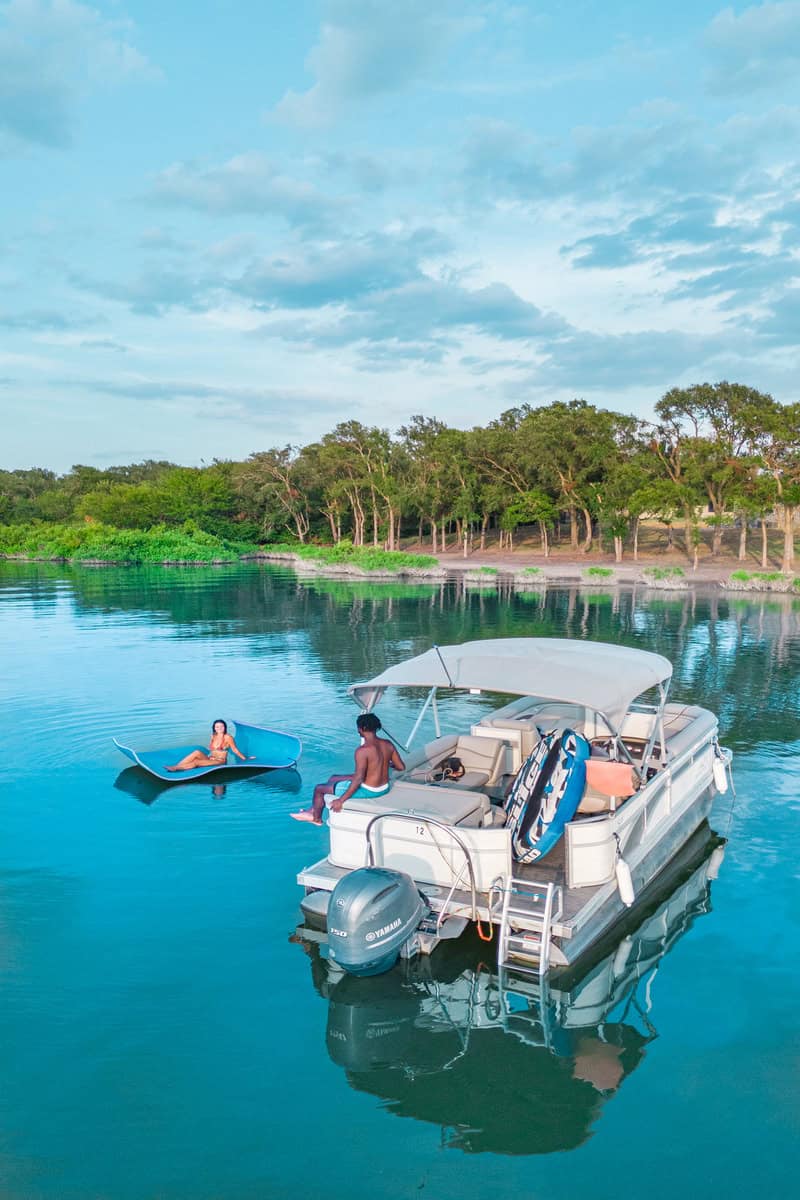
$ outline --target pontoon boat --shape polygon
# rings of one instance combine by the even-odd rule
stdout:
[[[699,706],[667,702],[672,666],[665,657],[641,649],[580,640],[508,638],[434,647],[348,689],[361,710],[372,711],[390,689],[414,689],[424,700],[405,747],[408,751],[427,713],[433,722],[435,738],[408,754],[389,792],[375,799],[350,799],[339,813],[330,813],[330,848],[326,857],[301,871],[297,880],[305,889],[304,911],[328,922],[332,956],[348,942],[347,968],[364,975],[389,968],[398,954],[430,953],[442,939],[458,936],[470,920],[497,942],[498,965],[523,964],[544,976],[551,965],[567,968],[581,958],[648,890],[709,813],[715,791],[727,789],[730,754],[719,746],[717,717]],[[443,692],[491,693],[513,698],[460,733],[442,733],[439,705]],[[416,886],[396,888],[398,912],[387,909],[387,884],[368,870],[376,867]],[[329,909],[330,894],[344,877],[358,869],[364,879],[363,889],[347,883],[347,898]],[[455,756],[464,767],[460,778],[443,778],[442,764]]]

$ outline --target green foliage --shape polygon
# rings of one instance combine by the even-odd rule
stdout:
[[[583,574],[584,576],[590,578],[609,578],[613,576],[614,572],[612,568],[595,566],[584,569]]]
[[[649,578],[659,581],[671,579],[679,579],[685,576],[684,570],[680,567],[648,567],[644,568],[642,574]]]
[[[354,547],[350,541],[345,540],[335,545],[312,545],[297,543],[269,544],[268,553],[285,554],[293,554],[303,559],[334,565],[354,565],[366,570],[397,571],[409,568],[429,568],[438,566],[438,560],[432,556],[393,551],[385,551],[369,547]]]
[[[217,461],[198,469],[155,460],[102,469],[78,463],[62,477],[44,468],[0,471],[0,524],[25,526],[44,521],[62,529],[83,519],[119,530],[181,529],[187,520],[224,543],[340,542],[348,538],[382,570],[399,561],[374,558],[382,544],[394,552],[409,533],[452,548],[455,540],[466,549],[500,531],[509,548],[519,525],[536,525],[545,555],[550,551],[550,530],[562,541],[561,521],[568,516],[573,547],[581,529],[585,551],[598,534],[613,537],[615,555],[621,559],[624,542],[644,518],[655,517],[670,528],[680,520],[688,553],[700,543],[700,524],[714,528],[713,549],[719,551],[723,528],[732,517],[761,519],[779,503],[789,511],[800,503],[800,405],[785,405],[742,385],[723,382],[669,390],[657,405],[657,426],[577,400],[511,409],[484,427],[453,429],[436,419],[416,416],[396,433],[348,419],[310,445],[274,447],[254,453],[244,462]]]
[[[513,503],[508,506],[501,516],[500,521],[501,528],[512,532],[520,525],[538,522],[552,528],[558,513],[557,507],[551,498],[541,489],[529,489],[520,495]]]
[[[193,522],[186,522],[182,529],[173,529],[160,524],[147,530],[118,529],[111,526],[94,523],[74,525],[37,524],[0,526],[0,556],[87,562],[95,561],[139,564],[168,562],[183,563],[230,561],[257,549],[254,545],[224,541],[199,529]]]
[[[730,579],[741,582],[758,581],[765,583],[781,581],[786,577],[780,572],[749,572],[745,570],[737,570],[731,574]]]
[[[345,580],[313,576],[299,580],[302,587],[317,594],[329,596],[335,602],[343,605],[352,606],[354,600],[359,599],[378,602],[389,600],[404,600],[435,596],[438,592],[438,584],[423,581],[414,582],[392,579],[355,579],[349,578]]]
[[[520,575],[533,577],[534,576],[538,576],[542,574],[541,568],[537,567],[528,567],[523,569],[519,573]]]

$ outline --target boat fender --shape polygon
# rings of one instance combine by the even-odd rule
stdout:
[[[621,898],[626,907],[631,907],[635,899],[635,894],[630,869],[627,863],[620,857],[617,861],[615,871],[618,889]]]
[[[723,758],[715,753],[712,767],[714,783],[719,794],[725,794],[728,789],[728,784],[727,765]]]
[[[616,833],[614,836],[617,844],[617,856],[615,870],[616,880],[620,898],[626,907],[631,907],[635,899],[635,893],[630,868],[621,855],[619,837]]]
[[[719,845],[713,851],[709,859],[706,870],[706,876],[708,880],[716,880],[725,855],[725,845]]]
[[[627,966],[633,946],[633,939],[628,935],[622,940],[615,953],[612,969],[612,973],[615,980],[620,978]]]

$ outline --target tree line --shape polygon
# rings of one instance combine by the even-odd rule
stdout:
[[[762,565],[767,566],[767,525],[777,519],[783,531],[783,571],[793,570],[795,513],[800,504],[800,404],[784,404],[746,385],[724,382],[671,389],[657,402],[652,422],[577,400],[512,408],[486,425],[461,431],[433,417],[415,416],[395,434],[351,420],[342,422],[315,443],[257,451],[243,461],[218,461],[199,469],[155,460],[103,470],[79,464],[63,476],[44,469],[0,471],[0,523],[96,521],[131,530],[190,522],[217,536],[265,542],[324,540],[399,549],[402,536],[428,542],[432,551],[484,549],[491,531],[510,550],[519,526],[536,526],[543,554],[549,554],[554,535],[585,553],[602,534],[613,542],[616,560],[621,562],[626,545],[637,558],[640,522],[647,516],[665,525],[670,546],[679,533],[686,553],[696,561],[703,526],[712,528],[712,552],[720,553],[724,528],[736,527],[739,558],[745,558],[750,528],[760,528]]]

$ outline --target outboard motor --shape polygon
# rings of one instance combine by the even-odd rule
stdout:
[[[328,940],[330,957],[347,972],[359,976],[377,975],[390,970],[396,961],[404,944],[411,938],[428,911],[427,903],[409,874],[383,867],[365,867],[354,870],[340,880],[332,892],[328,909]]]

